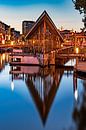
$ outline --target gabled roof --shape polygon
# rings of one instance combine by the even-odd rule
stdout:
[[[43,21],[44,18],[47,18],[50,23],[53,27],[54,29],[60,37],[63,42],[63,38],[57,28],[52,20],[46,11],[45,10],[37,20],[33,27],[32,27],[28,33],[25,37],[27,39],[34,31],[40,23],[42,21]]]

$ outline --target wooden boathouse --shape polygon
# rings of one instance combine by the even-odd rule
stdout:
[[[53,65],[55,64],[55,53],[58,48],[60,48],[62,43],[63,43],[63,39],[54,23],[46,11],[45,10],[37,20],[34,25],[31,29],[27,34],[25,37],[25,38],[27,42],[27,44],[29,48],[33,48],[34,52],[34,53],[38,54],[39,64],[43,66],[50,64],[54,64]]]

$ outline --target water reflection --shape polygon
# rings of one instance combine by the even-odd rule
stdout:
[[[55,68],[54,66],[49,68],[42,68],[35,66],[9,66],[9,55],[7,54],[1,54],[0,57],[0,66],[1,70],[0,77],[0,125],[2,130],[7,130],[5,129],[14,130],[25,130],[35,130],[55,130],[85,130],[86,128],[86,77],[81,74],[73,73],[73,71],[66,67],[64,68]]]
[[[73,114],[73,118],[75,122],[76,126],[76,130],[86,130],[86,84],[85,75],[84,75],[80,73],[76,74],[74,74],[75,84],[75,92],[77,90],[79,86],[78,87],[77,82],[78,78],[83,79],[82,82],[83,86],[83,90],[80,94],[79,92],[79,99],[77,103],[74,108]],[[75,96],[76,100],[78,97],[78,92]]]
[[[11,85],[11,90],[14,91],[14,82],[12,80]]]
[[[2,53],[4,54],[0,54],[0,73],[4,68],[7,63],[8,63],[9,59],[9,54],[7,53]]]
[[[48,114],[56,93],[58,88],[59,88],[59,84],[60,82],[64,71],[60,69],[61,70],[55,70],[55,66],[54,66],[50,68],[42,68],[35,66],[36,67],[32,66],[34,67],[26,66],[15,66],[17,67],[11,66],[11,69],[10,74],[12,74],[12,78],[11,87],[13,91],[14,87],[13,80],[17,80],[21,79],[24,80],[32,96],[38,110],[43,123],[44,124],[45,124]]]
[[[74,92],[74,96],[77,103],[78,100],[78,94],[77,81],[77,76],[75,72],[73,76],[73,80]]]

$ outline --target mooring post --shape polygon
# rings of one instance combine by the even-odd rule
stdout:
[[[76,67],[75,67],[77,71],[78,60],[78,57],[76,55]]]

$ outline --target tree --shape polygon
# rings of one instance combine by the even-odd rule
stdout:
[[[84,22],[84,31],[86,28],[86,0],[72,0],[75,6],[75,9],[78,10],[79,10],[80,14],[84,14],[82,21]]]

